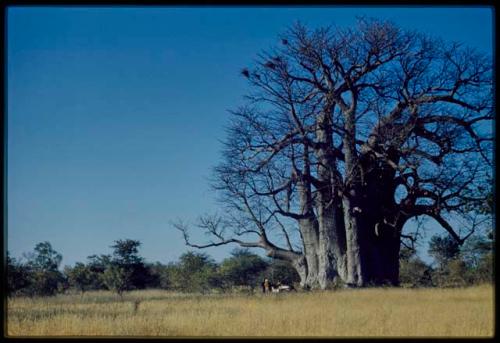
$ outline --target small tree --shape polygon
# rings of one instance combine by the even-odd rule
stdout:
[[[112,262],[106,269],[103,274],[103,280],[108,289],[115,292],[123,299],[123,292],[133,289],[132,280],[132,270],[126,268],[126,267],[115,262]]]
[[[157,262],[153,263],[147,263],[145,264],[146,272],[145,272],[147,276],[145,280],[146,281],[145,286],[147,288],[162,288],[162,272],[164,268],[164,264],[163,266],[160,262]]]
[[[432,276],[432,268],[420,259],[416,254],[414,249],[403,247],[400,252],[400,281],[401,285],[405,286],[416,287],[428,287],[433,285]]]
[[[111,246],[114,250],[113,255],[114,259],[122,264],[132,265],[142,263],[143,261],[142,257],[140,257],[138,253],[138,249],[141,244],[138,240],[124,239],[126,240],[117,240],[113,246]]]
[[[490,283],[494,282],[495,278],[494,260],[494,256],[493,252],[489,252],[480,258],[477,269],[475,274],[476,282],[481,283],[487,282]]]
[[[83,294],[87,290],[91,289],[93,282],[93,276],[88,266],[78,261],[73,268],[69,267],[65,267],[65,273],[67,277],[70,286],[78,290]]]
[[[62,259],[62,255],[53,249],[50,243],[48,241],[39,243],[35,247],[34,252],[30,256],[27,265],[32,272],[31,275],[30,289],[29,293],[33,295],[54,295],[58,290],[60,285],[64,280],[64,276],[58,269]]]
[[[292,265],[286,261],[278,260],[270,261],[270,262],[264,272],[260,275],[260,280],[263,280],[265,278],[269,279],[273,283],[280,282],[291,285],[295,283],[300,282],[300,276]]]
[[[35,268],[41,270],[57,270],[62,260],[62,255],[53,249],[51,245],[48,241],[43,242],[39,243],[35,246],[35,253],[32,257],[30,264]]]
[[[461,248],[460,254],[464,261],[473,268],[477,268],[482,257],[489,253],[493,252],[493,248],[492,233],[487,236],[480,235],[472,236]]]
[[[458,256],[460,252],[460,245],[452,237],[448,236],[442,237],[434,235],[431,239],[429,243],[429,249],[428,251],[429,255],[433,257],[438,264],[440,268],[445,268],[446,264],[450,261]]]
[[[487,235],[480,235],[474,236],[464,244],[461,250],[461,257],[468,267],[473,282],[477,283],[490,282],[494,279],[493,261],[494,253],[494,234],[491,230]]]
[[[29,266],[18,261],[14,258],[11,258],[7,252],[7,293],[9,296],[13,295],[26,293],[26,291],[30,288],[32,281],[32,272]]]
[[[121,296],[124,291],[144,288],[150,278],[149,272],[144,263],[143,258],[139,256],[138,249],[141,243],[136,240],[126,239],[124,240],[117,240],[112,247],[114,250],[113,255],[106,268],[103,274],[103,280],[108,289],[115,291]]]
[[[268,263],[258,255],[252,253],[246,249],[234,249],[231,254],[232,256],[224,260],[220,266],[219,270],[224,286],[228,287],[239,286],[250,286],[252,289],[256,287],[258,283],[260,274],[268,267]]]
[[[214,260],[207,255],[203,253],[187,252],[180,256],[179,261],[171,271],[171,277],[172,285],[174,289],[186,292],[205,292],[212,288],[217,286],[220,284],[217,272],[217,265]]]
[[[408,261],[415,256],[416,256],[416,251],[414,248],[405,246],[400,247],[400,251],[399,255],[400,261]]]
[[[90,289],[96,290],[105,289],[107,288],[104,282],[103,277],[104,272],[111,262],[111,255],[92,255],[87,258],[88,260],[87,266],[90,274],[91,281]]]
[[[166,265],[157,262],[149,267],[153,276],[156,280],[158,287],[162,289],[175,289],[175,280],[178,273],[178,267],[176,263],[170,262]]]
[[[465,261],[459,258],[455,258],[448,262],[447,269],[447,277],[444,284],[441,286],[452,287],[462,287],[467,286],[472,284],[474,280],[473,277],[473,270],[467,265]]]

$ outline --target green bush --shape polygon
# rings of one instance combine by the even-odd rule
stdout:
[[[260,274],[268,268],[268,263],[259,256],[243,249],[235,249],[231,254],[232,256],[223,260],[219,268],[219,273],[224,288],[229,289],[237,287],[250,287],[252,290],[260,285]]]
[[[433,286],[432,273],[432,268],[416,256],[412,256],[407,259],[400,262],[400,284],[405,286],[414,287],[428,287]]]

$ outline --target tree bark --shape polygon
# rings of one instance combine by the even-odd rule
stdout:
[[[319,230],[319,248],[318,253],[319,265],[318,280],[319,284],[322,289],[328,288],[333,283],[337,283],[338,279],[345,280],[347,273],[346,259],[345,255],[346,249],[346,243],[345,230],[341,203],[339,197],[335,193],[341,181],[341,176],[336,167],[336,161],[332,153],[335,150],[332,142],[332,126],[330,112],[331,114],[333,109],[328,107],[319,117],[316,133],[316,140],[319,144],[319,147],[315,149],[315,154],[319,162],[318,167],[318,178],[321,185],[322,185],[318,191],[317,211]]]
[[[361,213],[358,220],[363,227],[366,261],[366,284],[380,285],[384,284],[399,285],[399,258],[401,225],[397,223],[394,217],[396,204],[394,199],[395,187],[393,183],[395,175],[395,170],[385,163],[380,163],[372,153],[361,155],[360,164],[363,170],[362,196],[360,200]],[[391,160],[398,160],[397,155],[390,155]]]
[[[366,270],[367,268],[365,264],[366,260],[366,237],[364,237],[363,226],[360,222],[359,214],[362,209],[351,199],[344,197],[342,201],[344,208],[344,220],[346,228],[346,247],[347,269],[347,277],[345,281],[349,287],[363,287],[366,283]],[[355,196],[356,192],[352,191],[351,196]]]
[[[347,275],[347,269],[345,251],[346,251],[345,242],[345,233],[342,210],[338,203],[332,203],[328,208],[320,206],[318,213],[319,223],[319,239],[318,256],[319,262],[318,281],[320,288],[325,289],[341,280],[345,280]]]
[[[301,279],[301,286],[307,288],[314,289],[319,288],[318,277],[319,270],[318,247],[318,224],[316,220],[311,218],[299,220],[299,225],[303,241],[303,250],[305,269],[305,273]]]

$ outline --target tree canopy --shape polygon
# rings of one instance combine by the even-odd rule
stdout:
[[[251,87],[246,104],[232,111],[232,121],[228,128],[221,162],[214,170],[213,185],[224,208],[224,215],[202,216],[196,226],[211,235],[214,240],[199,244],[190,240],[188,225],[175,223],[189,246],[200,248],[234,243],[244,247],[265,249],[268,256],[289,261],[298,271],[303,287],[324,288],[338,279],[350,286],[399,282],[399,250],[402,241],[417,239],[413,234],[403,234],[402,229],[410,219],[423,216],[434,219],[459,246],[475,232],[483,220],[479,207],[486,201],[485,190],[491,188],[492,162],[493,81],[491,57],[455,42],[449,42],[418,32],[401,29],[390,22],[361,18],[354,28],[327,27],[311,30],[298,23],[280,37],[278,45],[260,53],[254,65],[241,71]],[[458,217],[464,224],[457,228],[454,222]]]

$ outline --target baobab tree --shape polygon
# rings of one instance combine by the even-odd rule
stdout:
[[[416,32],[406,31],[389,22],[360,19],[354,29],[326,28],[311,30],[297,23],[281,37],[278,46],[261,53],[252,67],[243,69],[242,74],[253,86],[245,105],[233,111],[221,163],[215,168],[213,185],[224,207],[224,215],[202,217],[197,226],[215,238],[204,245],[192,242],[188,234],[188,225],[176,222],[175,227],[182,231],[187,245],[202,248],[234,243],[242,246],[264,249],[268,256],[290,262],[301,276],[301,286],[323,289],[336,282],[356,287],[388,283],[397,286],[399,275],[399,254],[401,242],[416,238],[401,231],[409,219],[425,216],[433,219],[461,245],[476,229],[479,215],[476,209],[485,199],[492,171],[492,129],[493,115],[491,57],[456,43],[450,43]],[[456,228],[456,218],[469,219],[470,226]]]

